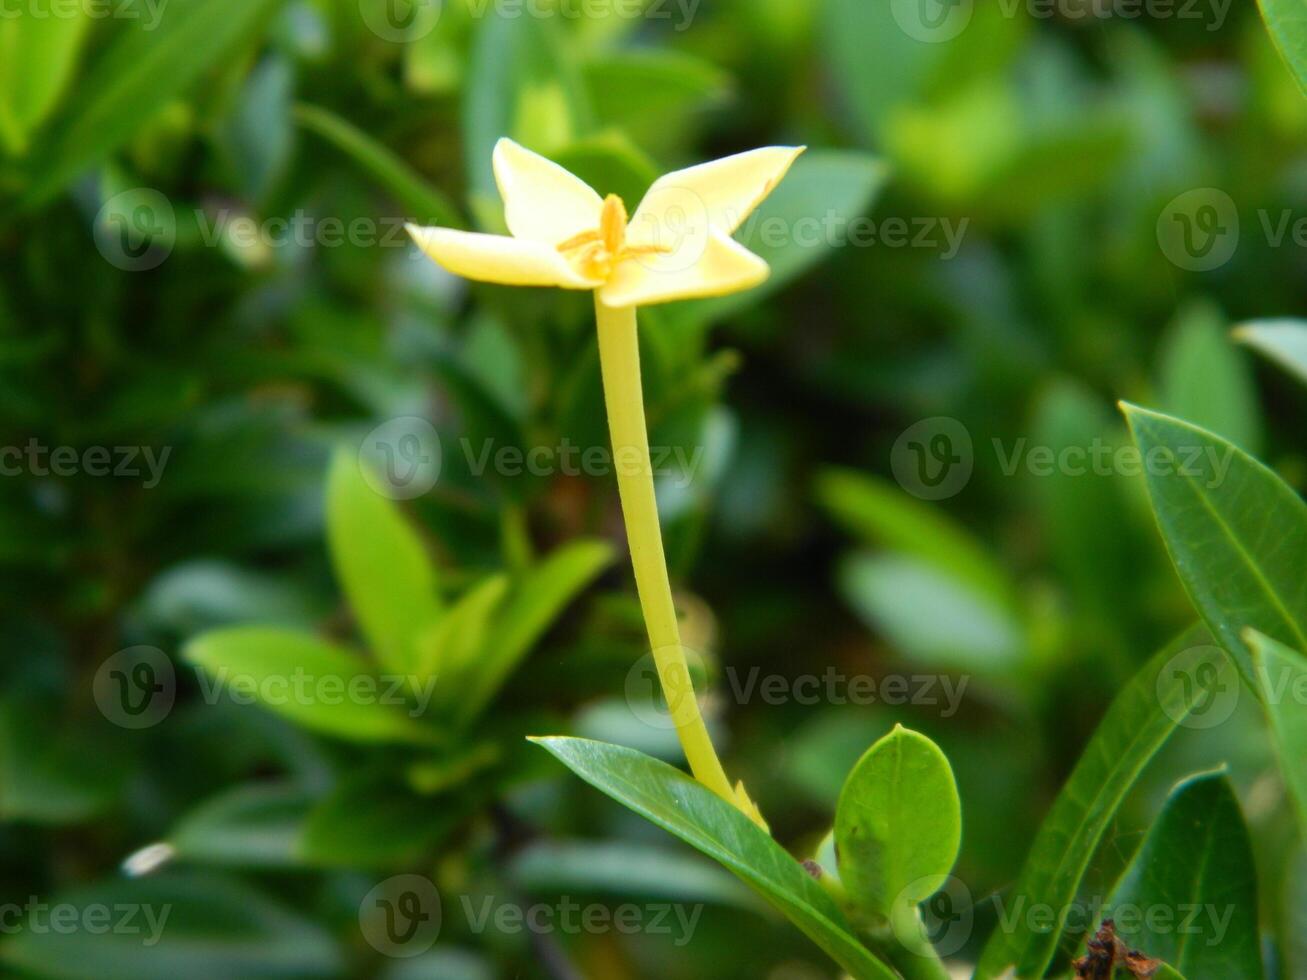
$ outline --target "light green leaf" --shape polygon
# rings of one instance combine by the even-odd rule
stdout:
[[[1307,7],[1298,0],[1258,0],[1261,10],[1274,43],[1304,93],[1307,94]]]
[[[509,596],[498,609],[474,672],[468,673],[459,694],[459,717],[465,722],[478,715],[498,691],[520,661],[554,622],[566,606],[575,599],[614,558],[612,546],[602,540],[578,540],[561,547],[515,582]]]
[[[1207,304],[1194,304],[1181,312],[1171,330],[1162,351],[1160,386],[1161,406],[1167,413],[1214,432],[1250,453],[1257,453],[1261,442],[1261,419],[1250,370],[1242,354],[1227,338],[1224,319],[1217,309]]]
[[[506,135],[546,156],[588,132],[591,114],[575,59],[568,57],[566,46],[569,39],[559,30],[555,18],[490,16],[480,19],[464,85],[464,153],[474,211],[478,216],[498,213],[499,196],[491,167],[494,144]]]
[[[296,851],[306,815],[312,803],[311,796],[299,787],[276,783],[238,786],[205,801],[182,817],[168,836],[167,842],[180,858],[204,863],[248,867],[289,867],[297,864]]]
[[[777,908],[857,980],[893,980],[895,974],[878,960],[854,937],[835,902],[799,863],[743,813],[679,770],[627,748],[583,739],[549,736],[535,740],[588,783],[722,864]]]
[[[1199,612],[1233,657],[1247,683],[1254,683],[1250,655],[1240,635],[1249,626],[1300,649],[1307,649],[1307,575],[1302,574],[1307,558],[1307,504],[1271,470],[1218,436],[1178,419],[1123,403],[1122,407],[1144,461],[1145,479],[1161,532],[1179,576]]]
[[[30,134],[43,122],[58,102],[74,72],[83,41],[91,22],[86,7],[79,5],[61,16],[25,16],[6,13],[0,20],[0,150],[20,156],[27,147]]]
[[[446,196],[433,186],[401,159],[362,130],[324,108],[306,104],[297,104],[292,113],[300,126],[320,137],[350,158],[365,172],[378,182],[407,212],[407,217],[417,223],[462,228],[465,224],[460,214]]]
[[[956,860],[961,842],[961,803],[948,759],[928,737],[897,725],[894,730],[872,746],[850,772],[839,797],[834,829],[839,875],[854,904],[885,921],[904,908],[912,909],[942,887]]]
[[[875,157],[854,151],[810,150],[799,157],[788,174],[735,234],[735,238],[769,263],[771,271],[768,281],[758,288],[731,295],[676,304],[673,315],[696,320],[717,320],[754,304],[802,275],[842,244],[841,235],[848,230],[850,221],[863,215],[887,180],[888,168]]]
[[[1234,338],[1256,350],[1307,384],[1307,321],[1287,320],[1252,321],[1242,324],[1233,331]]]
[[[1199,666],[1212,663],[1206,632],[1195,627],[1155,656],[1116,697],[1042,824],[1016,885],[1004,899],[1005,909],[1045,907],[1061,911],[1073,901],[1096,848],[1125,797],[1149,761],[1196,706],[1209,697],[1207,688],[1190,682]],[[1059,944],[1058,930],[1039,931],[1027,916],[1017,916],[1011,928],[995,930],[985,948],[976,972],[976,980],[993,980],[1012,968],[1020,979],[1043,977]],[[1233,668],[1226,668],[1223,683],[1233,684]]]
[[[1130,947],[1169,964],[1191,980],[1263,980],[1258,918],[1258,897],[1255,861],[1247,828],[1232,786],[1224,773],[1206,773],[1185,780],[1176,787],[1115,890],[1109,905],[1118,933]]]
[[[850,470],[827,469],[818,476],[816,487],[817,498],[836,520],[867,544],[879,546],[923,560],[1002,603],[1011,602],[1014,586],[1006,573],[969,531],[952,521],[939,507],[926,504],[884,479]]]
[[[367,480],[361,468],[364,464],[352,453],[342,448],[335,454],[330,468],[326,496],[326,526],[333,564],[351,608],[379,663],[395,672],[412,672],[419,658],[418,640],[425,631],[436,625],[441,612],[435,569],[423,544],[393,501],[381,495]]]
[[[463,685],[469,673],[476,669],[479,657],[483,653],[491,618],[507,593],[510,584],[508,576],[502,573],[489,576],[471,588],[452,604],[438,624],[420,642],[421,652],[418,668],[418,676],[438,679],[437,697],[443,705],[457,704],[464,697]]]
[[[54,196],[70,181],[118,147],[171,100],[183,96],[198,79],[253,34],[280,5],[281,0],[172,0],[162,9],[158,25],[150,25],[147,18],[124,21],[112,43],[77,86],[82,97],[35,154],[32,172],[37,180],[24,201],[32,208]]]
[[[79,910],[78,921],[97,922],[95,910],[135,908],[136,914],[120,928],[51,929],[47,918],[42,929],[24,929],[0,942],[0,960],[15,969],[61,980],[174,980],[178,977],[240,977],[255,980],[307,979],[341,975],[345,969],[344,959],[331,936],[318,925],[271,901],[248,886],[210,874],[194,875],[171,872],[134,880],[115,880],[52,896],[51,903]]]
[[[1027,648],[1021,627],[1011,611],[946,570],[905,554],[863,554],[850,555],[839,567],[839,584],[846,599],[872,627],[884,633],[896,649],[919,664],[938,667],[956,667],[992,676],[1009,672],[1023,660]]]
[[[269,627],[245,626],[210,631],[192,639],[186,646],[184,656],[206,673],[201,682],[209,701],[228,693],[244,700],[256,700],[277,713],[311,730],[356,742],[371,743],[403,742],[429,745],[440,741],[435,731],[415,720],[422,701],[411,704],[405,698],[413,694],[407,678],[375,676],[366,662],[349,651],[302,632]]]
[[[670,139],[685,132],[692,113],[708,105],[722,102],[730,90],[730,78],[716,64],[675,50],[650,48],[625,48],[613,54],[597,56],[587,61],[582,70],[587,92],[599,124],[625,132],[639,145],[656,149],[667,144]]]
[[[1256,678],[1281,765],[1283,777],[1296,806],[1304,836],[1307,841],[1307,657],[1254,630],[1245,630],[1244,639],[1252,651]]]

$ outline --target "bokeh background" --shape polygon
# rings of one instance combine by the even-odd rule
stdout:
[[[157,0],[59,6],[21,0],[0,19],[0,903],[0,970],[29,977],[828,978],[836,973],[820,953],[704,861],[571,777],[521,736],[567,730],[678,760],[651,687],[611,473],[600,466],[565,471],[559,448],[607,445],[588,297],[467,285],[415,255],[402,221],[502,230],[489,150],[507,134],[633,204],[658,173],[757,145],[804,143],[811,148],[739,238],[773,263],[772,281],[752,293],[643,311],[642,338],[652,442],[690,465],[664,473],[659,496],[673,572],[729,769],[743,776],[783,844],[811,854],[852,761],[897,721],[929,733],[951,757],[962,792],[966,835],[957,874],[976,910],[956,956],[974,954],[1046,808],[1116,689],[1193,618],[1128,464],[1078,471],[1040,454],[1126,445],[1117,398],[1177,413],[1259,453],[1301,490],[1303,390],[1230,337],[1239,322],[1301,313],[1307,253],[1307,107],[1251,4],[863,0]],[[605,555],[550,607],[475,724],[437,749],[360,740],[214,690],[185,652],[208,630],[260,622],[364,645],[329,547],[323,508],[330,462],[357,455],[416,467],[418,483],[386,488],[439,568],[439,590],[452,600],[499,572],[516,581],[579,540]],[[1228,762],[1258,843],[1271,924],[1297,874],[1254,706],[1240,703],[1219,728],[1183,731],[1157,761],[1093,864],[1105,882],[1126,862],[1170,783],[1191,770]],[[494,905],[703,906],[691,932],[477,928],[464,911]],[[440,934],[415,958],[394,957],[360,908],[397,874],[429,877],[444,900]],[[123,929],[40,927],[40,905],[172,910],[156,944]],[[486,449],[545,450],[536,473],[478,460]],[[159,698],[130,716],[109,695],[144,675]],[[919,476],[946,460],[947,481]]]

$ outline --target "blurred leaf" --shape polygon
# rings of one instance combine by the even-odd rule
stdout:
[[[294,119],[305,129],[321,137],[355,162],[408,212],[407,217],[418,224],[431,224],[462,229],[465,223],[455,207],[443,194],[410,168],[405,162],[360,129],[322,107],[299,103],[294,108]]]
[[[1192,304],[1179,314],[1163,347],[1159,396],[1165,412],[1219,435],[1250,453],[1257,454],[1261,441],[1261,420],[1251,373],[1240,351],[1227,338],[1224,319],[1215,307],[1205,304]]]
[[[486,640],[492,618],[508,592],[510,581],[506,574],[499,573],[490,576],[466,591],[447,611],[439,623],[420,640],[421,654],[418,667],[419,676],[437,678],[437,699],[443,710],[452,710],[466,695],[465,685],[478,668],[479,660],[485,652]]]
[[[107,808],[117,796],[125,774],[117,756],[85,735],[54,726],[54,719],[33,702],[0,701],[0,821],[17,821],[57,825],[84,822]]]
[[[907,554],[851,554],[839,565],[838,580],[842,594],[863,619],[885,634],[891,645],[918,664],[936,667],[953,667],[990,676],[1008,673],[1022,662],[1027,650],[1023,629],[1011,610],[944,568]]]
[[[1110,908],[1116,912],[1118,934],[1132,947],[1179,970],[1187,980],[1263,980],[1261,949],[1257,919],[1258,899],[1255,861],[1247,828],[1232,786],[1225,773],[1207,773],[1182,781],[1174,790],[1111,897]],[[1171,913],[1176,919],[1155,926],[1157,909]],[[1134,910],[1128,915],[1119,912],[1124,905]],[[1189,920],[1189,910],[1202,912]],[[1213,915],[1224,917],[1220,923],[1211,920]]]
[[[1090,456],[1097,444],[1115,452],[1120,440],[1113,428],[1114,419],[1096,396],[1075,382],[1060,378],[1038,401],[1033,424],[1035,445],[1050,447],[1058,460],[1071,451],[1086,453],[1079,463],[1084,472],[1069,472],[1062,465],[1037,479],[1037,497],[1054,562],[1085,607],[1082,621],[1091,629],[1101,629],[1109,637],[1124,636],[1132,576],[1138,560],[1131,546],[1131,514],[1126,507],[1120,478],[1113,468],[1101,473]]]
[[[1233,336],[1239,341],[1253,348],[1307,384],[1307,322],[1295,320],[1263,320],[1244,323],[1235,329]]]
[[[145,18],[124,23],[111,44],[78,85],[82,97],[36,152],[32,173],[36,181],[23,202],[29,207],[35,207],[58,193],[69,182],[117,148],[171,100],[185,95],[202,74],[219,64],[254,33],[280,5],[281,0],[169,0],[153,30]]]
[[[612,547],[606,541],[582,539],[562,546],[514,582],[509,596],[499,607],[484,645],[483,654],[460,692],[458,707],[459,716],[464,722],[477,716],[499,690],[517,665],[569,604],[615,559]]]
[[[332,459],[326,493],[327,532],[333,565],[352,610],[378,661],[387,669],[399,673],[413,671],[419,659],[418,641],[423,632],[436,624],[442,611],[435,568],[422,542],[393,501],[383,496],[361,471],[364,464],[356,455],[341,447]]]
[[[617,193],[632,212],[657,177],[657,168],[647,155],[620,132],[612,132],[572,142],[555,154],[555,161],[581,178],[602,194]]]
[[[856,906],[885,921],[914,908],[941,888],[956,861],[961,841],[961,812],[958,792],[948,760],[929,738],[898,725],[869,749],[852,769],[840,794],[834,829],[840,879]]]
[[[270,900],[246,885],[215,876],[167,873],[139,879],[112,881],[55,895],[49,902],[79,911],[78,922],[102,922],[95,910],[108,909],[117,928],[81,928],[68,931],[50,929],[48,919],[41,928],[25,928],[0,943],[0,960],[36,976],[75,980],[174,980],[178,977],[242,977],[270,980],[340,976],[346,964],[327,931]],[[124,909],[135,910],[129,919]]]
[[[583,842],[541,842],[514,855],[510,868],[511,879],[522,889],[532,894],[583,893],[687,902],[706,902],[758,911],[762,904],[734,878],[699,859],[661,847],[619,841]]]
[[[39,16],[34,7],[24,15],[15,7],[0,18],[0,151],[20,156],[27,147],[30,134],[43,122],[59,101],[75,71],[83,40],[91,23],[86,7],[78,5],[71,10]]]
[[[308,627],[329,612],[325,604],[286,578],[244,568],[227,562],[199,559],[174,566],[155,578],[138,604],[138,616],[153,628],[169,630],[178,634],[192,634],[201,630],[245,622]]]
[[[776,292],[824,259],[832,249],[842,246],[851,222],[866,213],[888,177],[887,167],[871,155],[849,151],[809,150],[799,157],[786,177],[736,232],[735,238],[768,262],[771,269],[769,280],[758,288],[732,295],[675,304],[674,317],[698,320],[718,320],[759,302],[762,298]]]
[[[1259,0],[1259,4],[1272,38],[1276,46],[1304,94],[1307,94],[1307,8],[1297,0]]]
[[[635,48],[596,57],[587,61],[582,69],[587,91],[599,124],[614,127],[627,134],[637,144],[655,149],[666,144],[670,136],[684,131],[692,113],[706,106],[723,101],[730,90],[730,77],[713,63],[674,50],[653,48]]]
[[[1304,838],[1307,839],[1307,716],[1304,699],[1307,694],[1307,657],[1252,629],[1247,629],[1243,638],[1252,651],[1256,677],[1263,704],[1270,726],[1284,781],[1296,806]]]
[[[439,806],[406,790],[403,784],[372,773],[366,772],[345,777],[328,796],[317,804],[308,815],[297,849],[298,856],[316,866],[350,868],[379,868],[398,867],[419,860],[426,849],[435,846],[469,811],[469,799],[446,798]]]
[[[177,822],[167,839],[180,859],[204,863],[245,867],[288,867],[301,863],[296,856],[297,846],[312,799],[303,790],[292,785],[258,783],[237,786],[205,801]]]
[[[228,693],[244,699],[256,699],[271,710],[313,731],[365,744],[395,742],[429,745],[439,741],[435,731],[415,720],[423,705],[411,705],[405,698],[423,693],[411,691],[412,676],[374,675],[367,663],[351,652],[305,633],[270,627],[246,626],[209,631],[187,642],[184,656],[204,671],[208,679],[200,679],[209,701]]]
[[[1194,627],[1156,655],[1116,697],[1041,826],[1015,887],[1004,898],[1001,912],[1016,920],[1010,928],[996,928],[985,947],[976,972],[976,980],[994,980],[1013,967],[1017,977],[1042,977],[1054,956],[1061,938],[1057,929],[1037,929],[1025,915],[1012,916],[1011,910],[1038,907],[1066,909],[1074,899],[1096,849],[1126,795],[1148,763],[1199,702],[1208,697],[1206,688],[1189,682],[1199,663],[1210,663],[1204,631]]]
[[[554,18],[500,15],[480,18],[464,86],[464,156],[475,214],[497,213],[499,195],[491,167],[494,144],[505,135],[547,156],[586,133],[590,124],[590,111],[575,62],[566,53],[566,39]]]
[[[782,912],[857,980],[893,980],[896,974],[873,957],[851,933],[838,906],[800,864],[743,813],[679,770],[627,748],[583,739],[550,737],[535,739],[583,780],[722,864]]]
[[[248,78],[235,108],[223,131],[224,145],[232,160],[241,189],[250,201],[261,202],[284,171],[290,158],[292,134],[290,112],[294,75],[290,62],[282,57],[270,57],[262,62]]]
[[[1013,585],[1007,573],[968,530],[952,521],[941,507],[927,504],[883,479],[851,470],[827,469],[819,474],[816,483],[816,494],[819,501],[835,519],[864,542],[921,559],[1002,603],[1010,602],[1013,596]]]
[[[1196,608],[1232,656],[1248,684],[1255,684],[1250,655],[1240,636],[1247,626],[1307,650],[1307,578],[1302,572],[1307,553],[1307,505],[1275,473],[1225,440],[1184,421],[1123,403],[1123,409],[1145,463],[1145,478],[1157,520],[1174,565]]]

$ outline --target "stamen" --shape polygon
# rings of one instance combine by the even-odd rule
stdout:
[[[557,250],[563,253],[588,244],[601,242],[601,235],[599,231],[593,229],[574,236],[562,243],[556,246]]]
[[[600,224],[600,233],[609,253],[614,256],[620,252],[624,243],[627,220],[627,212],[620,197],[614,194],[609,194],[604,201]]]

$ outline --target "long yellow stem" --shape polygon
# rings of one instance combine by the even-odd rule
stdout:
[[[748,799],[732,790],[699,710],[680,636],[666,564],[656,502],[642,392],[638,344],[636,308],[609,308],[596,298],[599,353],[615,468],[636,583],[655,663],[674,726],[695,778],[736,806]],[[741,806],[748,814],[753,805]]]

